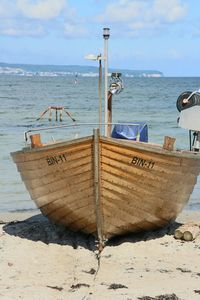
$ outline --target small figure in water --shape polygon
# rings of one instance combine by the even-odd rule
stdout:
[[[75,77],[74,84],[77,84],[78,82],[78,74],[76,74]]]

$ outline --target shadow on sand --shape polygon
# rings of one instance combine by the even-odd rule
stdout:
[[[174,235],[174,231],[182,224],[174,221],[172,221],[164,227],[149,231],[140,232],[132,233],[128,233],[124,235],[116,236],[110,239],[106,244],[106,245],[111,246],[116,246],[126,242],[133,243],[141,241],[146,241],[155,239],[160,238],[166,235]]]
[[[21,221],[15,221],[7,223],[3,226],[3,230],[10,235],[16,236],[30,240],[35,241],[39,241],[43,242],[47,244],[52,243],[63,245],[67,245],[72,246],[75,250],[79,247],[83,247],[91,251],[96,251],[98,242],[92,234],[87,234],[80,232],[74,232],[68,228],[53,224],[47,218],[40,214],[39,214]],[[129,233],[125,235],[117,236],[107,241],[106,246],[117,246],[121,244],[126,242],[133,243],[140,241],[145,241],[158,238],[167,235],[172,235],[176,228],[181,224],[173,222],[162,228],[153,231],[134,233]]]
[[[39,241],[43,242],[47,244],[53,243],[63,245],[67,245],[72,246],[75,250],[79,247],[83,247],[92,251],[96,250],[96,243],[95,238],[91,235],[86,234],[79,232],[74,232],[67,228],[53,224],[47,218],[41,214],[36,215],[21,221],[16,221],[10,222],[4,225],[3,229],[6,233],[23,238],[34,241]]]

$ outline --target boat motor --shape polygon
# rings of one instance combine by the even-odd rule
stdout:
[[[183,92],[178,98],[176,104],[177,108],[180,113],[180,118],[179,116],[178,122],[179,126],[183,128],[188,129],[190,134],[190,150],[196,151],[200,151],[200,90],[198,90],[193,92],[189,91]],[[192,142],[191,135],[193,131],[193,140]]]

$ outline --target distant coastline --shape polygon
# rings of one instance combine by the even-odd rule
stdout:
[[[98,77],[98,67],[92,66],[68,65],[43,65],[21,64],[13,64],[0,62],[0,75],[4,75],[27,76],[46,76],[50,77],[63,76],[70,76],[91,77]],[[118,71],[122,73],[124,77],[141,77],[146,78],[152,77],[156,78],[165,76],[162,72],[155,70],[139,70],[117,69],[109,69],[109,73]]]

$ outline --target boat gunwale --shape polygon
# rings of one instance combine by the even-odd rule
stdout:
[[[81,144],[81,143],[93,141],[93,135],[89,135],[91,136],[82,137],[82,138],[73,139],[65,141],[60,141],[44,144],[41,147],[31,148],[31,145],[28,145],[20,150],[11,152],[11,156],[14,156],[18,154],[19,153],[27,153],[32,152],[30,153],[38,152],[42,152],[44,151],[53,149],[58,147],[61,148],[69,145],[70,146],[76,145],[77,144]]]
[[[152,152],[166,156],[168,156],[180,158],[186,158],[200,160],[200,153],[198,152],[194,152],[187,150],[175,150],[171,151],[164,149],[163,149],[161,144],[155,144],[147,142],[143,142],[118,139],[101,136],[102,137],[100,139],[104,142],[108,144],[116,145],[120,145],[120,146],[132,149],[134,148],[140,150],[148,152]]]
[[[166,156],[189,159],[198,160],[200,160],[200,153],[182,149],[181,150],[177,149],[171,151],[164,149],[163,149],[161,144],[156,144],[148,142],[143,142],[131,140],[119,139],[108,137],[101,135],[100,138],[100,143],[104,141],[107,145],[108,144],[116,145],[128,148],[133,149],[133,148],[144,151],[159,154]],[[20,150],[11,152],[11,156],[13,157],[18,154],[23,153],[33,153],[42,152],[48,150],[52,150],[56,148],[61,148],[67,146],[72,146],[78,144],[76,145],[86,142],[92,142],[94,137],[93,135],[88,135],[90,136],[87,136],[75,139],[71,139],[66,141],[59,141],[52,143],[43,144],[43,146],[35,148],[31,148],[30,144],[26,147],[25,147]]]

